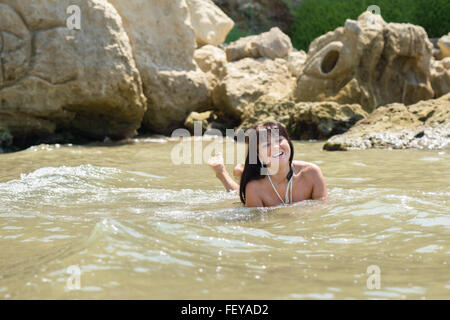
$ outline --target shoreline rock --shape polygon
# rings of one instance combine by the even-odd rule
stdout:
[[[317,139],[321,140],[326,139],[336,134],[345,132],[353,126],[358,120],[362,119],[368,115],[359,104],[352,104],[340,105],[335,102],[301,102],[297,103],[287,100],[281,100],[268,96],[263,96],[254,103],[249,106],[242,115],[242,122],[239,128],[244,130],[248,129],[261,122],[271,120],[278,121],[286,127],[292,139],[298,139],[302,140]]]
[[[403,148],[416,144],[438,146],[445,142],[447,102],[438,107],[430,99],[447,94],[450,90],[449,34],[435,40],[439,53],[432,45],[422,27],[409,24],[388,23],[366,11],[356,20],[347,20],[344,26],[319,37],[312,42],[308,53],[294,49],[288,36],[276,27],[260,34],[242,38],[226,46],[222,43],[235,23],[210,0],[128,0],[81,0],[82,30],[68,30],[66,23],[69,0],[34,0],[0,0],[0,150],[5,151],[40,143],[88,142],[93,140],[120,139],[151,132],[169,135],[175,129],[190,125],[192,119],[205,117],[205,128],[233,128],[241,122],[241,128],[268,117],[289,124],[293,136],[303,139],[325,139],[337,134],[344,134],[356,121],[367,118],[367,126],[374,125],[374,133],[366,132],[365,139],[355,136],[355,146],[370,141],[370,146],[383,145]],[[372,122],[383,110],[391,127],[375,126]],[[242,5],[256,8],[260,4],[245,0]],[[431,109],[434,115],[429,119],[421,113]],[[339,149],[338,143],[329,143],[329,148]],[[375,25],[369,23],[373,17]]]
[[[430,67],[433,46],[423,28],[412,24],[387,23],[378,15],[374,15],[369,12],[365,12],[359,16],[357,21],[347,20],[344,27],[340,27],[321,36],[311,43],[303,71],[298,80],[295,96],[297,101],[335,101],[339,103],[358,103],[368,112],[372,112],[376,107],[396,102],[407,104],[411,104],[434,97],[434,93],[430,80]]]
[[[223,113],[212,110],[200,113],[196,112],[191,112],[189,116],[186,119],[184,124],[185,128],[189,130],[192,135],[196,134],[195,129],[195,121],[201,122],[201,133],[202,135],[206,133],[211,134],[217,135],[226,136],[226,129],[234,128],[237,125],[236,122],[231,119],[227,119],[227,118]]]
[[[2,42],[0,46],[0,128],[5,129],[13,136],[13,144],[32,144],[40,139],[48,138],[60,131],[93,139],[102,139],[106,136],[117,139],[134,136],[141,124],[146,108],[146,99],[142,92],[142,82],[133,57],[129,39],[122,25],[122,20],[114,7],[107,0],[87,0],[79,3],[80,8],[84,13],[80,30],[70,30],[66,24],[66,8],[73,4],[68,0],[60,0],[56,9],[53,1],[45,0],[35,1],[32,5],[26,0],[0,1],[0,30]]]
[[[193,58],[196,47],[196,35],[191,24],[189,8],[185,0],[173,0],[169,1],[151,0],[142,1],[134,0],[125,1],[119,0],[108,0],[116,7],[124,22],[124,27],[129,36],[138,68],[142,78],[144,94],[147,98],[147,111],[144,117],[141,130],[145,130],[169,135],[172,130],[182,126],[185,118],[192,111],[196,111],[210,107],[211,103],[210,91],[208,90],[206,76],[198,67]]]
[[[224,67],[223,76],[219,83],[214,89],[212,94],[214,107],[232,118],[239,119],[247,106],[263,95],[269,95],[279,99],[285,99],[292,95],[295,85],[295,78],[293,78],[288,68],[287,61],[284,59],[257,58],[259,59],[246,58],[233,62],[228,62]]]
[[[361,120],[357,123],[345,133],[331,137],[324,145],[323,149],[329,151],[344,151],[354,149],[383,148],[400,149],[412,148],[425,149],[444,149],[450,147],[450,92],[441,98],[432,100],[421,101],[413,105],[407,106],[396,103],[381,107],[377,109],[365,119]]]

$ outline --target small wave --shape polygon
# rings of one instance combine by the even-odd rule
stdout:
[[[38,169],[31,173],[25,174],[21,174],[20,181],[29,180],[50,178],[52,179],[59,178],[68,179],[76,177],[77,178],[85,178],[104,179],[109,176],[117,174],[121,172],[121,170],[115,168],[94,166],[89,164],[82,165],[73,167],[64,166],[56,167],[46,167]]]
[[[169,248],[162,246],[163,243],[170,246],[167,241],[163,241],[164,234],[157,238],[152,236],[138,231],[136,227],[129,226],[114,219],[106,218],[96,224],[85,245],[93,248],[94,246],[107,247],[110,254],[120,257],[125,257],[130,260],[136,262],[151,262],[159,264],[172,264],[188,266],[192,266],[191,262],[185,259],[182,252],[169,250]],[[148,248],[165,248],[164,250],[158,249],[148,249]],[[169,238],[168,241],[175,241],[175,238]]]

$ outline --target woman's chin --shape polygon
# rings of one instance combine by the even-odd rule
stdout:
[[[270,162],[270,166],[269,166],[271,170],[283,169],[284,167],[289,166],[289,159],[286,157],[279,157],[281,158],[274,159]]]

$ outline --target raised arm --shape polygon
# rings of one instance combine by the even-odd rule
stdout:
[[[208,161],[208,163],[212,169],[213,169],[216,174],[216,176],[222,183],[227,191],[239,191],[239,184],[236,183],[230,176],[226,170],[224,165],[222,153],[219,153],[215,156],[211,157]]]

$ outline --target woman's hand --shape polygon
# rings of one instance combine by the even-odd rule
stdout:
[[[219,152],[215,154],[217,155],[211,157],[208,161],[208,165],[215,171],[216,175],[222,175],[225,171],[225,169],[223,157],[221,152]]]
[[[218,152],[216,155],[211,157],[208,161],[209,166],[215,171],[216,175],[216,176],[222,183],[228,192],[229,191],[235,190],[238,191],[239,189],[239,185],[231,179],[231,178],[225,168],[222,153]]]
[[[244,169],[244,165],[243,164],[240,164],[236,165],[233,171],[233,174],[236,179],[240,180],[241,177]]]

